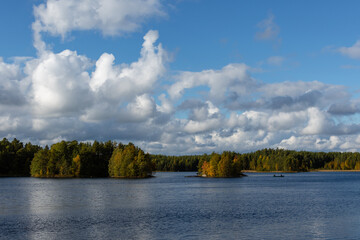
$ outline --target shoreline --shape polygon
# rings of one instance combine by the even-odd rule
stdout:
[[[50,177],[42,176],[36,176],[14,175],[0,175],[0,178],[30,178],[51,179],[98,179],[102,178],[117,179],[141,179],[152,178],[156,177],[156,172],[183,172],[194,173],[197,171],[155,171],[154,170],[153,175],[144,178],[138,177],[133,177],[129,178],[125,177],[108,177],[110,176],[104,177],[97,177],[85,176],[81,177],[67,176],[54,176]],[[316,172],[360,172],[360,170],[337,170],[317,169],[313,169],[315,170],[303,171],[268,171],[246,170],[242,170],[241,173],[243,174],[237,177],[228,177],[230,178],[247,177],[246,173],[272,173],[276,174],[277,173],[282,174],[295,173]],[[205,177],[197,175],[190,175],[184,177],[193,177],[208,178],[212,178],[210,177]],[[214,177],[217,178],[219,177]]]
[[[297,171],[265,171],[249,170],[243,170],[240,172],[245,173],[297,173]]]
[[[243,170],[240,172],[247,173],[291,173],[308,172],[360,172],[360,170],[336,170],[318,169],[312,169],[314,170],[304,171],[266,171],[248,170]]]
[[[319,170],[314,170],[310,172],[360,172],[360,170],[331,170],[321,169]]]

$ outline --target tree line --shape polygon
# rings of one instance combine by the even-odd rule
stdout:
[[[0,176],[30,176],[30,165],[35,153],[39,151],[42,147],[28,143],[24,144],[15,138],[11,142],[5,138],[0,142]]]
[[[22,176],[45,177],[124,177],[129,178],[150,177],[153,171],[196,171],[201,175],[209,177],[233,177],[240,176],[242,170],[269,171],[308,171],[320,169],[337,170],[360,170],[360,153],[356,152],[313,152],[278,149],[264,149],[249,153],[240,153],[225,151],[221,154],[217,153],[198,155],[172,156],[148,154],[131,143],[126,145],[112,141],[87,143],[72,141],[64,141],[43,147],[29,143],[24,144],[15,138],[11,142],[5,138],[0,143],[0,176]]]
[[[115,142],[108,141],[104,143],[95,141],[92,143],[83,143],[75,141],[68,142],[63,141],[53,144],[50,149],[48,146],[36,152],[30,166],[30,174],[34,177],[109,177],[108,171],[109,161],[117,145]],[[119,144],[119,148],[123,146]]]
[[[360,170],[360,153],[356,152],[318,152],[298,151],[279,149],[265,149],[250,153],[242,154],[239,156],[242,170],[271,171],[292,171],[301,172],[321,169],[330,170]]]
[[[93,144],[89,143],[79,143],[76,141],[68,142],[62,141],[62,142],[54,144],[50,148],[46,147],[40,150],[35,154],[30,166],[30,174],[34,177],[105,177],[128,178],[141,178],[150,177],[154,168],[150,160],[149,154],[145,154],[142,150],[131,143],[127,145],[109,141],[104,143],[95,141]]]
[[[182,171],[197,171],[198,169],[198,165],[199,161],[204,157],[200,155],[189,155],[177,156],[155,155],[150,155],[151,160],[155,166],[156,167],[156,171],[171,171],[175,172]]]

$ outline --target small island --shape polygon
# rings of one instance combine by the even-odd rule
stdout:
[[[119,145],[114,151],[110,159],[109,164],[109,176],[116,178],[146,178],[152,176],[153,166],[152,166],[149,154],[145,154],[140,148],[136,147],[130,142],[127,146]]]
[[[241,164],[239,160],[236,155],[230,152],[223,152],[221,155],[216,153],[212,154],[209,160],[204,160],[199,162],[199,166],[198,175],[202,177],[223,178],[228,178],[241,177],[245,175],[241,173]]]

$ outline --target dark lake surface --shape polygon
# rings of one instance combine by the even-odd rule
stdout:
[[[196,173],[157,173],[155,178],[134,180],[114,179],[48,179],[26,178],[0,178],[0,239],[209,239],[360,239],[360,173],[350,172],[343,173],[335,172],[328,173],[320,172],[285,174],[285,178],[274,178],[272,173],[249,173],[248,177],[225,179],[185,178]]]

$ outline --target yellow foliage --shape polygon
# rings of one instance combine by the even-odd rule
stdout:
[[[79,155],[78,155],[74,158],[73,159],[73,175],[77,177],[80,176],[81,160]]]
[[[360,170],[360,162],[356,162],[355,169],[356,170]]]
[[[341,165],[341,170],[345,170],[345,163],[343,162],[341,162],[340,167]]]

